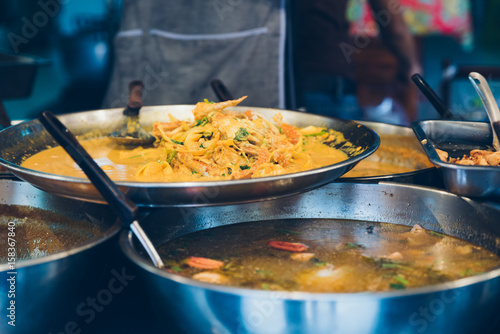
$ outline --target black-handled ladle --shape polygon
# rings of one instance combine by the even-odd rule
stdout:
[[[123,112],[124,117],[118,129],[111,133],[110,137],[115,143],[126,146],[145,146],[153,144],[155,142],[156,138],[142,128],[139,122],[139,113],[142,107],[142,92],[145,84],[140,80],[134,80],[129,83],[129,99],[126,107]]]
[[[145,249],[156,267],[161,268],[165,266],[154,246],[137,221],[139,211],[137,205],[122,193],[116,185],[97,164],[69,130],[49,111],[44,111],[37,117],[45,128],[76,162],[108,203],[113,210],[120,218],[122,222],[122,226],[126,228],[130,227]]]
[[[442,119],[452,119],[455,117],[447,106],[444,103],[441,99],[435,92],[422,77],[420,74],[416,73],[411,76],[411,78],[416,85],[419,89],[434,107],[438,112],[441,115]]]
[[[218,99],[220,102],[225,101],[233,100],[234,99],[232,95],[229,91],[224,83],[219,79],[215,79],[210,82],[211,86]]]

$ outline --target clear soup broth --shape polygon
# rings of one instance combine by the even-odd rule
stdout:
[[[322,219],[318,220],[304,219],[300,220],[284,220],[243,223],[208,229],[183,236],[166,243],[160,247],[160,253],[165,262],[167,271],[203,282],[255,289],[312,292],[325,293],[402,290],[446,282],[492,270],[500,266],[500,257],[485,249],[459,239],[424,229],[417,225],[413,227],[392,224]]]

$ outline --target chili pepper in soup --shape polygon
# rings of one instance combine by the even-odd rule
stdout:
[[[349,292],[402,290],[451,281],[491,270],[500,266],[500,257],[489,251],[460,239],[421,228],[418,224],[412,227],[392,224],[341,220],[301,220],[266,221],[229,225],[200,231],[177,238],[160,246],[160,253],[165,262],[168,271],[203,282],[255,289],[314,292]]]

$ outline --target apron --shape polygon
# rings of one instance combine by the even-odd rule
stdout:
[[[161,0],[124,0],[120,30],[114,40],[114,64],[112,76],[104,102],[103,108],[125,107],[128,99],[128,82],[138,79],[144,80],[143,105],[194,104],[205,99],[218,101],[210,86],[212,79],[221,79],[235,98],[248,95],[242,105],[262,107],[285,108],[285,57],[286,19],[285,8],[286,0],[254,0],[250,1],[236,0],[185,0],[181,1]]]

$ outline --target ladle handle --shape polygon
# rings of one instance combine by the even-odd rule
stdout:
[[[488,115],[492,129],[493,135],[493,145],[496,150],[500,152],[500,144],[499,140],[500,134],[500,113],[498,105],[495,99],[487,81],[482,75],[476,72],[471,72],[469,75],[469,79],[480,97]]]
[[[0,125],[2,128],[6,128],[10,126],[11,126],[11,121],[2,102],[1,97],[0,100]]]
[[[139,80],[134,80],[129,83],[129,97],[126,109],[123,112],[125,116],[138,116],[139,112],[142,107],[142,93],[144,86],[143,81]]]
[[[127,227],[136,219],[138,212],[138,207],[119,190],[115,183],[112,182],[102,169],[101,169],[68,129],[49,111],[45,111],[40,114],[38,118],[44,127],[75,161],[81,168],[111,207],[120,218],[123,225]]]
[[[442,119],[453,119],[454,117],[451,111],[446,106],[439,96],[435,92],[422,77],[422,76],[417,73],[411,76],[411,78],[416,85],[419,89],[426,97],[433,106],[438,112],[441,115]]]
[[[232,95],[229,91],[224,83],[219,79],[213,79],[210,84],[213,90],[220,102],[224,101],[233,100],[233,96]]]
[[[95,162],[85,149],[81,146],[77,140],[69,130],[49,111],[43,111],[38,118],[42,124],[47,130],[75,161],[79,165],[113,210],[120,218],[124,227],[130,227],[145,249],[156,267],[163,268],[164,264],[154,246],[141,227],[136,219],[138,215],[138,207],[129,199],[118,188]]]

